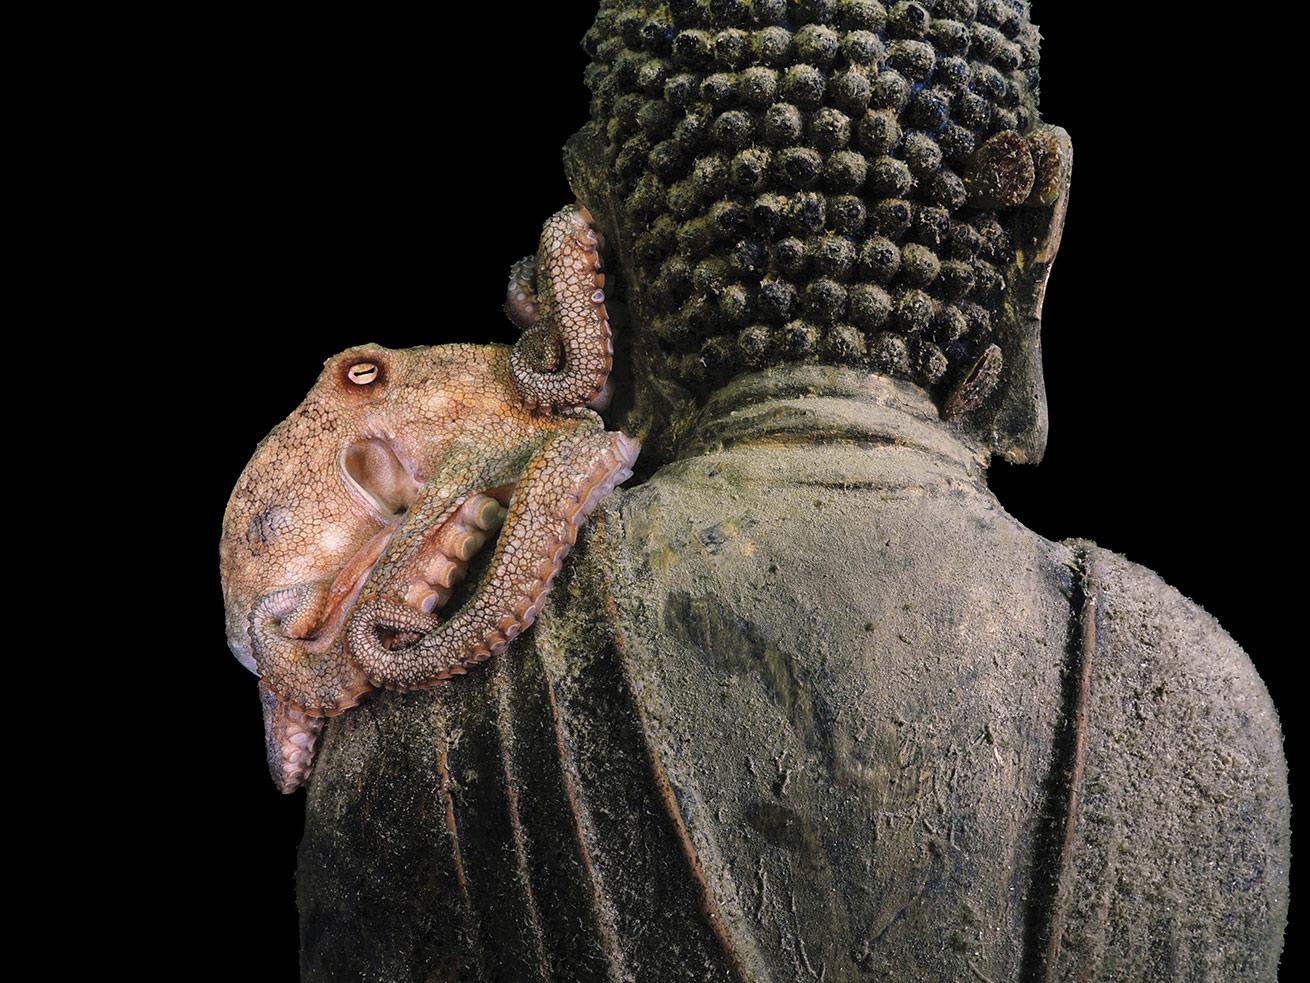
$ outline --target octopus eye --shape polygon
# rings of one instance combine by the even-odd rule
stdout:
[[[379,367],[377,363],[371,362],[361,362],[355,364],[348,369],[347,378],[356,385],[367,385],[375,381],[379,375]]]

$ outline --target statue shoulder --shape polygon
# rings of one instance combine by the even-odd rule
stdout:
[[[1125,680],[1148,687],[1137,695],[1142,713],[1151,699],[1167,702],[1169,694],[1190,694],[1205,700],[1205,716],[1237,740],[1243,733],[1264,747],[1278,749],[1281,762],[1281,734],[1277,712],[1266,688],[1249,657],[1213,616],[1166,582],[1157,573],[1114,552],[1086,543],[1067,544],[1097,573],[1099,589],[1097,625],[1098,655]]]
[[[1231,980],[1274,979],[1287,907],[1290,807],[1281,732],[1275,707],[1251,660],[1212,616],[1149,569],[1087,542],[1068,543],[1079,564],[1084,601],[1078,678],[1085,683],[1070,726],[1077,776],[1067,862],[1071,877],[1064,894],[1068,911],[1060,958],[1068,966],[1125,962],[1150,979],[1212,974]],[[1148,927],[1159,944],[1143,949],[1133,933]]]

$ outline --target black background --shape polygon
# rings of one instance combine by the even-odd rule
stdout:
[[[299,20],[229,14],[189,25],[153,72],[135,66],[158,152],[142,164],[160,217],[154,225],[176,341],[168,417],[187,431],[186,529],[167,548],[183,563],[185,648],[174,656],[189,692],[202,694],[203,715],[186,717],[185,761],[167,765],[150,864],[167,882],[165,902],[177,902],[175,935],[215,971],[275,980],[296,978],[295,867],[304,797],[277,795],[266,774],[255,682],[225,648],[216,544],[225,497],[257,441],[298,403],[328,355],[365,340],[392,346],[513,339],[499,308],[508,264],[533,249],[542,219],[571,198],[560,162],[560,145],[588,116],[580,40],[592,17],[592,4],[582,4],[474,5],[412,21],[374,12]],[[1302,360],[1296,323],[1275,305],[1283,288],[1262,247],[1282,220],[1264,191],[1279,178],[1245,129],[1255,97],[1232,80],[1261,72],[1241,27],[1147,11],[1111,20],[1104,5],[1035,0],[1033,17],[1043,29],[1042,118],[1068,128],[1075,147],[1073,191],[1064,243],[1049,287],[1043,332],[1052,429],[1047,458],[1039,467],[995,467],[991,484],[1008,510],[1049,538],[1086,537],[1146,565],[1216,616],[1256,662],[1281,708],[1290,753],[1303,732],[1290,666],[1305,644],[1290,632],[1295,603],[1280,564],[1297,553],[1300,452],[1290,438]]]

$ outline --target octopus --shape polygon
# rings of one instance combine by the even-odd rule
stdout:
[[[225,513],[220,554],[229,647],[241,663],[258,675],[270,771],[280,791],[292,792],[308,780],[323,723],[378,690],[407,691],[433,687],[500,653],[533,623],[584,521],[602,499],[632,474],[639,442],[607,429],[596,411],[607,403],[613,354],[598,235],[585,208],[571,205],[546,221],[537,255],[514,264],[504,310],[523,331],[515,345],[445,345],[394,350],[368,344],[331,357],[302,404],[261,442],[236,484]]]

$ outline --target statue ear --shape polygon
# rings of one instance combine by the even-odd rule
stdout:
[[[1061,239],[1069,194],[1073,156],[1070,137],[1063,128],[1043,125],[1025,136],[1034,169],[1031,191],[1011,215],[1014,252],[1006,273],[1007,295],[997,328],[996,341],[1004,355],[997,395],[989,401],[993,411],[974,425],[997,453],[1013,463],[1036,463],[1044,454],[1049,424],[1041,355],[1041,317],[1046,285]]]

